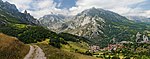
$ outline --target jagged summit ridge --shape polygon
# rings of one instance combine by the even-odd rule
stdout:
[[[10,4],[10,3],[6,1],[7,2],[3,2],[2,0],[0,2],[0,7],[5,10],[9,12],[19,12],[17,8],[14,4]]]
[[[1,2],[0,2],[0,12],[5,12],[0,14],[0,15],[7,16],[9,15],[14,18],[17,19],[18,22],[20,22],[20,23],[32,24],[33,25],[33,24],[37,24],[39,22],[35,20],[34,17],[30,15],[29,13],[21,13],[21,12],[20,13],[16,6],[14,4],[12,4],[6,1],[6,2],[4,2],[1,0]],[[4,13],[6,13],[5,15]],[[7,13],[8,15],[6,15]]]
[[[92,16],[99,15],[97,14],[108,12],[106,10],[99,8],[92,7],[92,8],[85,10],[78,14],[79,15],[83,14],[88,16]]]

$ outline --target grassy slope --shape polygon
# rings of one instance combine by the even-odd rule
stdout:
[[[19,40],[23,41],[21,42],[37,43],[32,40],[35,40],[40,39],[37,37],[42,36],[43,36],[44,33],[44,36],[48,35],[48,37],[42,37],[43,39],[40,38],[42,40],[44,40],[49,37],[54,40],[55,40],[54,43],[60,43],[59,40],[62,40],[59,38],[63,38],[62,39],[63,40],[68,43],[67,45],[63,44],[62,45],[63,47],[61,48],[70,51],[68,52],[72,51],[70,52],[75,52],[76,49],[78,49],[78,52],[84,52],[88,50],[88,45],[85,41],[84,43],[84,40],[78,37],[71,35],[67,34],[64,34],[60,33],[62,34],[57,34],[50,31],[45,31],[46,30],[41,27],[31,26],[23,24],[14,24],[7,26],[0,29],[0,32],[2,32],[9,35],[19,38]],[[59,54],[59,53],[58,54],[57,52],[59,58],[60,55],[63,55],[65,53],[67,54],[64,56],[60,56],[65,59],[68,58],[69,58],[73,59],[71,58],[75,56],[73,55],[68,55],[65,51]],[[57,57],[57,55],[53,55],[52,57],[51,55],[52,59],[54,57],[54,58]],[[49,46],[48,44],[47,48],[43,48],[45,51],[45,49],[49,50],[49,49],[48,45]],[[55,50],[57,51],[52,53],[55,53],[60,50],[58,49],[59,50]],[[68,48],[67,48],[63,46],[68,46]],[[45,52],[49,54],[51,51],[49,52]],[[65,36],[67,35],[67,39]],[[43,31],[39,30],[42,29]],[[79,55],[80,57],[80,54],[76,54]],[[40,32],[41,34],[38,33]],[[49,40],[48,41],[50,44]],[[73,58],[76,59],[78,58]],[[46,34],[47,33],[49,34]],[[21,35],[23,36],[20,36]],[[38,36],[35,36],[36,35]],[[74,41],[76,42],[73,42]]]
[[[40,43],[38,44],[37,45],[42,48],[45,53],[47,58],[50,59],[96,59],[96,58],[88,56],[83,55],[76,53],[69,52],[58,49],[47,44]]]
[[[18,19],[10,15],[8,15],[10,14],[4,11],[0,10],[0,20],[5,20],[12,23],[20,23],[22,22],[18,21]]]
[[[21,42],[16,38],[2,34],[1,32],[0,35],[0,58],[5,59],[23,59],[26,54],[27,54],[29,50],[29,46],[24,44]]]
[[[68,41],[68,44],[64,45],[62,45],[61,49],[69,52],[85,52],[88,51],[89,45],[85,42],[82,41],[78,42],[74,42]],[[76,50],[77,51],[75,51],[75,50]]]

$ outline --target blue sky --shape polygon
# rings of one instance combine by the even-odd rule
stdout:
[[[37,18],[41,17],[45,15],[53,13],[58,14],[71,15],[75,15],[80,12],[81,12],[86,9],[93,8],[91,7],[101,8],[112,11],[125,16],[141,16],[150,17],[150,0],[22,0],[24,1],[20,0],[4,0],[2,1],[7,1],[13,4],[15,4],[20,11],[20,12],[24,12],[22,11],[27,10],[32,15]]]
[[[138,7],[144,10],[150,10],[150,0],[147,0],[141,3],[139,3],[140,5]]]
[[[65,9],[65,8],[68,9],[72,7],[75,7],[76,1],[77,0],[55,0],[53,1],[57,3],[57,4],[56,8]]]

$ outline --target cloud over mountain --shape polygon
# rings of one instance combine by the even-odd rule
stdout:
[[[84,10],[92,7],[101,8],[108,10],[110,10],[114,12],[118,13],[122,15],[137,15],[150,17],[150,16],[147,15],[150,15],[150,8],[147,7],[150,5],[149,3],[148,5],[149,0],[71,0],[73,1],[67,0],[23,0],[25,1],[19,0],[2,0],[4,1],[8,1],[14,4],[16,4],[17,7],[21,12],[25,10],[28,10],[28,12],[32,13],[30,14],[37,18],[41,17],[48,14],[55,13],[63,14],[68,15],[68,14],[70,15],[74,15]]]

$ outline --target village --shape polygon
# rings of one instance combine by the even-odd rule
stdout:
[[[127,46],[125,46],[125,44],[128,45],[136,45],[136,44],[139,45],[144,44],[148,44],[149,46],[150,42],[148,36],[144,34],[140,34],[139,31],[135,36],[136,38],[134,42],[128,41],[124,41],[118,42],[117,43],[116,38],[114,38],[111,40],[112,44],[108,44],[108,46],[104,48],[101,48],[97,45],[93,45],[89,47],[89,52],[93,53],[93,56],[98,57],[102,55],[104,55],[105,52],[108,52],[108,54],[111,53],[111,54],[115,52],[113,51],[118,51],[120,49],[129,49],[129,47]],[[123,52],[121,50],[118,52]],[[139,46],[135,47],[137,48]]]

